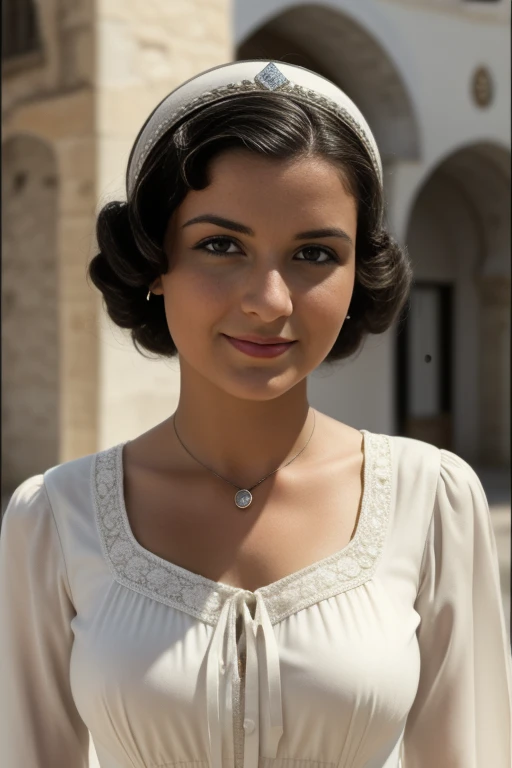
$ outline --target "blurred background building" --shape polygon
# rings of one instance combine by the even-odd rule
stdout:
[[[509,0],[336,0],[310,3],[272,0],[2,0],[2,77],[3,81],[2,492],[6,497],[20,481],[53,465],[131,438],[171,414],[177,402],[179,386],[178,362],[148,361],[137,354],[126,335],[106,321],[97,293],[86,281],[86,265],[94,250],[95,213],[107,200],[125,198],[125,170],[130,147],[148,113],[170,90],[202,70],[238,58],[271,58],[309,67],[339,84],[360,107],[374,132],[383,157],[388,224],[396,237],[408,245],[416,277],[408,312],[387,334],[370,338],[357,358],[334,368],[317,370],[309,379],[311,402],[323,411],[358,428],[419,438],[454,451],[478,468],[494,509],[502,561],[508,554],[510,431],[510,10]]]

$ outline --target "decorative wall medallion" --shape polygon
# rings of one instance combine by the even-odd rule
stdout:
[[[484,66],[480,66],[473,72],[471,89],[473,98],[476,105],[482,108],[488,107],[491,103],[493,98],[493,84],[491,75],[489,69]]]

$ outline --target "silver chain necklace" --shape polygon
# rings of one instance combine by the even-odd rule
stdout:
[[[316,418],[314,409],[312,409],[314,423],[310,436],[302,449],[291,459],[285,464],[279,467],[266,475],[260,480],[248,489],[240,488],[240,486],[223,477],[204,464],[191,453],[181,440],[177,431],[175,421],[175,413],[173,416],[173,422],[174,430],[179,441],[184,449],[192,458],[219,478],[230,484],[234,487],[238,489],[234,497],[235,505],[241,509],[244,509],[250,506],[253,497],[250,491],[280,469],[286,467],[300,455],[305,449],[309,443],[313,434],[315,428]]]

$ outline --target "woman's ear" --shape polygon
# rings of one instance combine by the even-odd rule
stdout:
[[[163,286],[161,276],[160,276],[151,284],[150,289],[151,292],[156,295],[162,295],[163,293]]]

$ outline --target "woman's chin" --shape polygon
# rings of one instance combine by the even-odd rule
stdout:
[[[304,365],[298,366],[296,361],[285,361],[284,357],[271,359],[253,359],[248,356],[246,361],[226,359],[224,355],[217,354],[211,357],[204,354],[196,355],[197,363],[190,357],[186,358],[180,352],[180,362],[182,385],[186,385],[189,379],[199,376],[203,381],[202,386],[208,382],[217,389],[235,398],[256,401],[265,401],[274,399],[284,395],[301,383],[306,387],[306,379],[311,370]]]
[[[235,370],[226,370],[225,375],[217,367],[213,383],[228,394],[239,399],[262,401],[272,400],[285,394],[303,381],[307,376],[301,376],[296,369],[288,368],[277,370],[266,369],[260,366],[247,366],[246,368]]]

